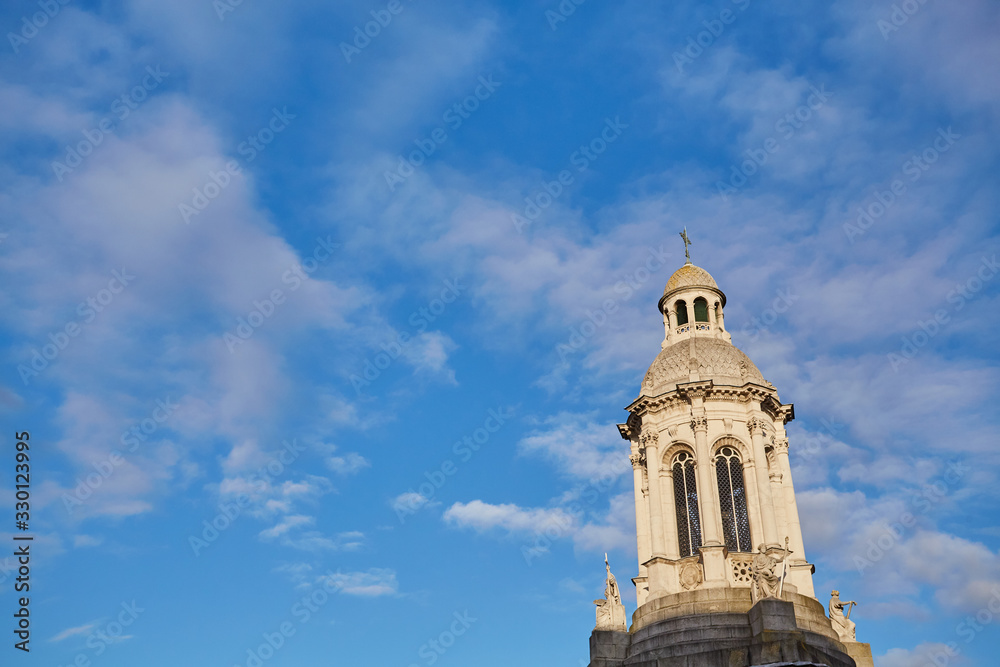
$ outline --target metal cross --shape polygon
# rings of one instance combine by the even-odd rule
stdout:
[[[681,238],[682,238],[685,245],[685,253],[688,264],[691,261],[688,246],[692,243],[688,236],[686,232],[686,225],[684,231],[680,233]]]

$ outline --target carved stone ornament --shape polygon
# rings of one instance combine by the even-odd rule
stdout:
[[[707,431],[708,425],[708,419],[704,416],[693,416],[690,424],[692,431],[696,432],[701,431]]]
[[[625,610],[621,601],[620,592],[615,577],[611,573],[606,554],[605,558],[606,568],[606,583],[605,598],[594,601],[596,607],[596,621],[595,630],[607,630],[623,632],[627,632],[627,626]]]
[[[644,467],[646,464],[646,457],[644,449],[640,449],[636,454],[630,454],[629,458],[632,465],[634,469]]]
[[[786,438],[773,438],[773,444],[775,452],[779,454],[787,454],[789,447],[789,440]]]
[[[681,567],[679,574],[679,580],[682,587],[686,590],[691,590],[699,586],[703,581],[702,567],[699,563],[689,562]]]
[[[764,421],[757,417],[753,417],[747,421],[747,427],[751,434],[759,432],[763,435],[766,431],[766,426]]]
[[[839,591],[834,590],[831,594],[831,599],[829,605],[829,615],[833,628],[843,642],[856,642],[856,626],[854,622],[849,619],[852,607],[858,603],[852,601],[844,602],[840,600]]]
[[[762,543],[758,548],[758,552],[753,554],[751,564],[751,574],[752,578],[751,597],[753,604],[762,599],[780,597],[781,590],[785,573],[785,560],[789,554],[786,541],[786,547],[779,557],[767,552]]]
[[[651,430],[645,430],[639,439],[643,448],[650,446],[656,446],[658,443],[658,439],[659,435],[657,431]]]

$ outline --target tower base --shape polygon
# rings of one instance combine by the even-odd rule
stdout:
[[[785,593],[786,600],[764,599],[751,607],[748,589],[702,589],[655,599],[640,607],[633,616],[633,626],[629,632],[594,631],[590,639],[591,655],[590,667],[742,667],[788,663],[824,665],[828,667],[872,667],[869,645],[855,642],[845,644],[838,639],[820,604],[814,599],[792,593]]]

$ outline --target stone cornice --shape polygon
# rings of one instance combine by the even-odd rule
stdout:
[[[792,404],[782,404],[774,388],[748,382],[742,386],[717,385],[711,380],[678,384],[677,389],[654,396],[642,395],[625,408],[631,413],[627,423],[633,433],[642,415],[668,408],[688,406],[695,395],[703,397],[706,403],[720,401],[746,403],[754,402],[761,404],[761,409],[773,419],[786,423],[794,419],[794,408]]]
[[[794,408],[793,404],[782,405],[776,395],[766,397],[760,401],[761,410],[774,420],[780,420],[784,423],[788,423],[794,419]]]

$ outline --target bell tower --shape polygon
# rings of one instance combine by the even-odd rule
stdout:
[[[789,441],[784,426],[794,418],[794,406],[785,403],[748,356],[733,345],[725,324],[726,296],[709,273],[691,262],[684,230],[687,262],[670,277],[658,306],[665,330],[661,349],[643,379],[638,397],[626,408],[630,417],[617,428],[628,444],[633,470],[639,572],[633,580],[638,604],[626,642],[622,636],[608,638],[612,643],[602,647],[599,630],[591,637],[592,666],[641,665],[682,665],[749,665],[781,659],[812,660],[835,667],[872,667],[870,648],[855,641],[844,642],[816,598],[812,577],[815,567],[807,561],[789,461]]]

